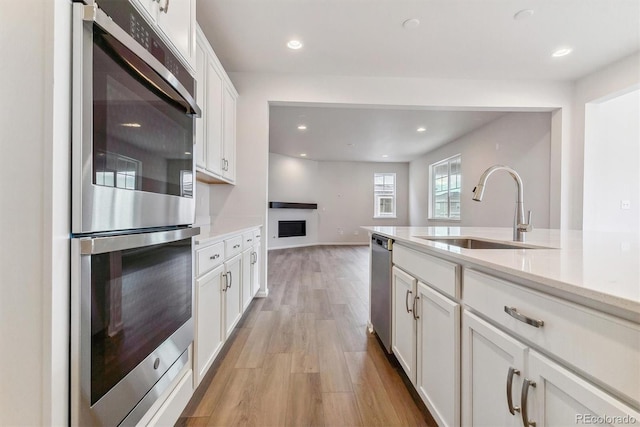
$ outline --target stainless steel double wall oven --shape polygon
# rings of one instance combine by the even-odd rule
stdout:
[[[193,291],[192,240],[198,229],[192,227],[195,214],[194,187],[194,118],[201,113],[194,100],[195,79],[135,6],[126,0],[98,0],[73,4],[73,77],[72,208],[71,419],[73,425],[128,425],[137,423],[188,362],[188,348],[193,339]]]

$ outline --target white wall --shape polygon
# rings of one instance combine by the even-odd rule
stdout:
[[[532,210],[534,226],[538,228],[549,228],[550,219],[549,187],[550,183],[551,113],[508,113],[500,118],[411,162],[410,167],[410,223],[415,226],[432,225],[491,226],[511,227],[513,222],[516,193],[515,181],[505,172],[497,172],[489,178],[482,203],[472,201],[472,191],[479,177],[490,165],[501,164],[512,166],[520,175],[524,184],[525,210]],[[429,181],[429,165],[452,156],[461,153],[462,169],[461,220],[454,222],[428,220],[428,207],[430,195]]]
[[[408,225],[408,163],[338,162],[316,161],[290,157],[273,153],[269,153],[269,201],[300,202],[318,203],[318,210],[268,209],[268,249],[319,244],[367,244],[369,235],[359,228],[363,225]],[[396,173],[396,208],[397,214],[395,219],[374,219],[373,175],[377,172]],[[307,236],[301,237],[277,238],[277,224],[279,220],[294,220],[307,220]]]
[[[583,193],[585,174],[593,172],[584,170],[585,157],[585,128],[589,125],[585,119],[587,104],[611,98],[626,92],[640,84],[640,51],[628,57],[622,59],[578,80],[575,84],[575,94],[573,100],[572,141],[567,154],[569,161],[568,167],[578,179],[573,180],[572,190],[569,194],[569,200],[572,205],[583,207]],[[582,215],[575,224],[582,229]]]
[[[0,176],[0,191],[2,195],[0,213],[0,331],[2,350],[0,354],[0,425],[64,425],[68,424],[69,240],[70,72],[70,30],[71,2],[67,0],[32,0],[28,2],[3,2],[0,17],[0,50],[4,59],[0,63],[0,74],[6,83],[0,86]]]
[[[570,109],[573,90],[573,84],[544,81],[505,81],[353,77],[286,74],[229,73],[240,95],[237,106],[237,186],[211,186],[211,206],[213,222],[244,215],[254,216],[266,224],[267,214],[267,192],[269,129],[269,101],[337,103],[355,105],[426,106],[467,109],[532,110],[554,111],[552,130],[552,157],[551,188],[562,188],[552,194],[551,206],[553,219],[552,226],[570,228],[574,227],[576,214],[574,207],[567,202],[573,179],[582,180],[581,176],[573,177],[568,165],[569,160],[564,154],[570,139]],[[262,268],[261,282],[266,286],[266,269]]]
[[[583,213],[585,230],[616,231],[624,231],[628,232],[640,230],[640,90],[636,89],[625,94],[606,101],[587,104],[585,118],[586,122],[584,156],[584,206]],[[623,210],[620,203],[624,200],[630,202],[630,209]]]

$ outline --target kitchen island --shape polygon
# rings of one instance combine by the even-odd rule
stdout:
[[[546,230],[536,230],[526,233],[526,243],[512,242],[512,229],[471,227],[363,227],[370,232],[393,239],[391,288],[392,350],[417,392],[440,425],[532,425],[571,425],[587,422],[585,417],[600,416],[608,424],[621,424],[628,416],[640,422],[640,239],[639,234]],[[489,244],[528,245],[536,248],[488,249],[469,249],[455,245],[470,238]]]

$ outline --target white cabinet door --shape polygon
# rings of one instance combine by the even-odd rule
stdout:
[[[242,302],[242,311],[244,312],[249,305],[253,297],[251,290],[252,273],[253,259],[253,246],[242,253],[242,288],[241,292]]]
[[[224,120],[223,125],[223,153],[224,163],[223,176],[233,183],[235,181],[236,173],[236,168],[235,164],[236,158],[236,99],[229,87],[225,87],[223,95],[223,116]]]
[[[229,336],[240,319],[242,314],[241,287],[242,287],[241,276],[241,255],[238,255],[224,263],[225,271],[225,293],[224,297],[225,301],[225,305],[224,315],[225,321],[224,325],[225,329],[225,339]]]
[[[202,277],[196,281],[196,305],[195,309],[196,315],[195,338],[195,350],[196,384],[198,384],[204,376],[221,348],[223,343],[222,316],[222,289],[224,285],[222,278],[223,266],[221,265]]]
[[[578,425],[628,425],[640,421],[640,412],[634,410],[578,376],[536,352],[531,349],[528,360],[529,364],[527,378],[535,384],[527,387],[528,398],[526,403],[522,402],[526,409],[528,421],[536,422],[536,426],[543,427]]]
[[[416,291],[416,279],[394,266],[392,272],[392,350],[398,361],[413,384],[415,384],[416,378],[416,323],[414,316],[412,307]]]
[[[261,247],[260,242],[254,246],[253,252],[254,256],[251,272],[251,295],[254,296],[257,294],[260,288],[260,253]]]
[[[463,331],[462,350],[463,354],[462,373],[462,388],[463,415],[462,426],[484,426],[488,427],[503,426],[522,426],[520,413],[514,410],[514,414],[510,413],[506,391],[509,378],[510,368],[517,370],[518,374],[514,373],[511,378],[512,392],[510,397],[513,407],[520,407],[520,391],[525,371],[525,359],[528,351],[526,346],[474,315],[465,310],[463,314]]]
[[[195,14],[196,0],[159,0],[157,19],[158,25],[188,63],[193,66],[195,57],[195,34],[196,18]]]
[[[213,61],[209,58],[207,62],[206,81],[206,102],[207,108],[205,122],[206,129],[207,161],[207,170],[218,175],[222,175],[223,171],[222,164],[222,116],[223,78],[219,73]]]
[[[206,155],[205,116],[206,118],[206,89],[207,61],[208,61],[205,48],[199,40],[196,47],[196,101],[202,112],[201,117],[196,119],[195,135],[196,143],[196,166],[205,169],[207,160]]]
[[[417,374],[416,389],[431,413],[440,426],[460,426],[460,305],[446,297],[433,290],[423,283],[418,282],[416,311],[417,323]]]

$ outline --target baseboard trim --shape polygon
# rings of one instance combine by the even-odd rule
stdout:
[[[255,297],[258,298],[264,298],[268,297],[269,292],[267,288],[265,291],[263,291],[261,290],[256,293]]]
[[[367,246],[370,244],[367,242],[321,242],[317,243],[312,243],[296,245],[281,246],[273,248],[267,248],[268,251],[274,250],[287,249],[307,247],[322,246]]]

